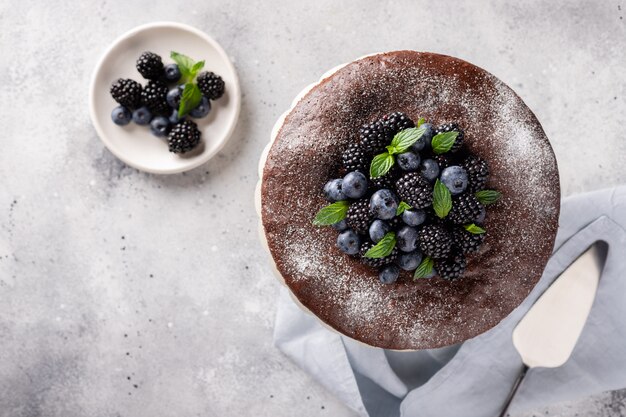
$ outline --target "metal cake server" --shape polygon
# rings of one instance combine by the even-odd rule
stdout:
[[[505,417],[512,402],[528,370],[535,367],[555,368],[564,364],[570,356],[578,340],[593,304],[602,268],[606,257],[607,247],[604,242],[596,242],[571,264],[540,297],[514,329],[512,337],[514,346],[522,358],[524,365],[508,397],[500,417]]]

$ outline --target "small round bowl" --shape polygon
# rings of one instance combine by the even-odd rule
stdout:
[[[236,72],[226,53],[217,42],[204,33],[194,28],[183,24],[171,22],[157,22],[136,27],[115,40],[99,61],[92,76],[89,95],[90,115],[98,135],[110,151],[125,163],[142,171],[159,174],[171,174],[190,170],[206,162],[222,148],[233,132],[240,112],[241,96],[239,84]],[[166,138],[158,138],[151,134],[149,126],[138,126],[132,122],[125,126],[117,126],[111,119],[111,111],[118,105],[111,96],[109,90],[112,83],[119,78],[131,78],[145,85],[146,81],[138,72],[135,67],[136,60],[143,51],[151,51],[160,55],[165,64],[171,63],[170,52],[175,51],[188,56],[197,61],[205,60],[204,70],[211,71],[221,76],[225,83],[225,93],[220,99],[211,101],[212,109],[207,117],[199,119],[193,119],[202,133],[202,141],[196,149],[184,154],[175,154],[168,151]]]

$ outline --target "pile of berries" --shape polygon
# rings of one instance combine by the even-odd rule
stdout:
[[[320,210],[313,223],[317,225],[331,225],[338,231],[337,246],[345,254],[359,258],[365,264],[378,268],[380,281],[388,284],[397,281],[401,270],[414,271],[413,278],[429,278],[437,275],[443,279],[454,280],[462,276],[467,265],[466,256],[479,250],[485,238],[486,205],[497,201],[501,195],[497,191],[485,189],[490,174],[487,161],[469,153],[464,145],[464,131],[454,122],[436,127],[420,118],[417,126],[406,114],[395,112],[360,128],[359,140],[349,145],[342,155],[341,178],[331,179],[324,187],[324,196],[332,203]]]
[[[112,121],[119,126],[127,125],[132,121],[138,125],[149,126],[154,136],[166,138],[170,152],[183,153],[192,150],[199,144],[201,134],[196,123],[187,117],[199,119],[207,116],[211,109],[211,100],[219,99],[225,92],[225,84],[221,77],[211,72],[198,72],[203,66],[203,62],[181,69],[177,63],[164,64],[160,56],[152,52],[143,52],[136,62],[137,71],[148,81],[144,86],[132,79],[119,79],[111,85],[110,94],[120,106],[114,108],[111,114]],[[193,60],[173,52],[172,57],[183,57],[182,62],[188,65]],[[183,98],[184,89],[195,90],[195,98],[191,91],[184,95],[192,98]],[[194,103],[193,108],[189,108],[189,103]]]

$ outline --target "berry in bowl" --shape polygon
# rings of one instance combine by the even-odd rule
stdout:
[[[105,54],[96,68],[90,88],[90,109],[93,123],[99,136],[112,153],[131,166],[149,172],[165,174],[181,172],[197,167],[207,161],[221,149],[234,131],[240,108],[240,92],[236,73],[226,54],[214,40],[198,30],[182,24],[163,22],[138,27],[119,38]]]

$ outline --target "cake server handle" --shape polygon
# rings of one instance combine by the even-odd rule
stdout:
[[[526,375],[529,368],[527,365],[524,365],[509,394],[506,401],[502,411],[498,417],[506,417],[510,406],[523,380]]]

